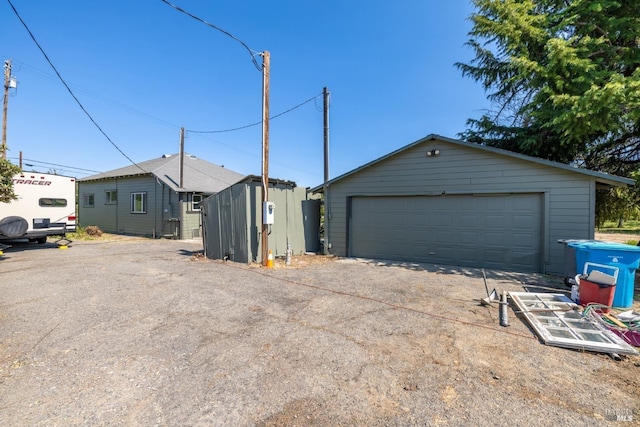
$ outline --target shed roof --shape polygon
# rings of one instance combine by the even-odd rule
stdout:
[[[162,182],[176,192],[191,192],[216,193],[242,179],[244,175],[188,154],[184,154],[183,187],[180,187],[180,154],[165,155],[161,157],[121,168],[79,179],[78,182],[85,182],[127,177],[150,175],[157,177]]]
[[[269,177],[269,183],[273,185],[282,185],[289,186],[293,188],[297,187],[296,182],[288,180],[284,180],[282,179]],[[247,175],[240,180],[233,184],[248,183],[253,183],[257,182],[262,183],[262,177],[257,175]]]
[[[597,183],[613,186],[623,186],[632,185],[636,182],[631,179],[605,173],[590,170],[526,155],[506,150],[449,138],[435,134],[431,134],[427,136],[379,158],[365,164],[328,181],[327,184],[330,185],[387,159],[394,156],[399,153],[429,141],[441,141],[501,155],[523,160],[588,176],[595,178]],[[318,193],[323,191],[324,183],[309,190],[314,193]]]

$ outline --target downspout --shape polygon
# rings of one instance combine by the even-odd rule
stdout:
[[[156,179],[156,186],[154,186],[154,223],[152,232],[152,236],[155,241],[157,234],[157,224],[158,226],[157,217],[157,193],[158,185],[159,183],[157,177]]]
[[[183,126],[180,130],[180,139],[179,162],[179,186],[181,190],[184,190],[184,140],[185,130]],[[182,241],[184,222],[184,205],[185,201],[179,193],[178,197],[180,201],[179,205],[180,209],[179,213],[178,234],[177,239]],[[188,196],[186,192],[182,192],[182,196],[187,196],[186,199],[188,204]]]
[[[161,185],[161,195],[162,193],[161,200],[161,206],[162,210],[161,217],[161,234],[164,235],[165,229],[164,231],[165,217],[165,207],[164,200],[165,202],[164,193],[165,186],[163,182]]]

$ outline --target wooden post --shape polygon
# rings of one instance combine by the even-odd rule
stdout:
[[[6,158],[7,143],[7,120],[8,104],[9,92],[11,76],[11,60],[5,60],[4,67],[5,71],[4,76],[4,89],[3,110],[2,137],[0,149],[0,154],[3,159]]]
[[[181,189],[184,188],[184,140],[185,128],[181,127],[180,132],[180,136],[179,159],[179,186]]]
[[[269,92],[270,70],[270,55],[269,51],[262,52],[263,64],[263,106],[262,129],[263,131],[262,154],[262,226],[261,241],[262,265],[267,267],[269,246],[268,241],[268,224],[265,224],[266,220],[264,207],[267,200],[268,202],[268,189],[269,179],[268,175],[269,163]]]
[[[323,87],[323,109],[324,131],[324,184],[323,188],[324,204],[324,239],[323,252],[325,255],[329,254],[329,247],[330,241],[329,237],[330,233],[330,229],[329,216],[330,208],[328,191],[329,171],[329,92],[327,87]]]

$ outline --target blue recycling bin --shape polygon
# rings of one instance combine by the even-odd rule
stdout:
[[[566,244],[575,249],[576,259],[576,274],[582,274],[586,263],[592,263],[606,265],[618,268],[618,274],[613,302],[613,307],[626,308],[632,307],[633,303],[635,271],[639,266],[640,260],[640,247],[618,243],[597,241],[583,241],[579,242],[570,242]]]

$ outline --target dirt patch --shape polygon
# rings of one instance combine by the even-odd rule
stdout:
[[[636,234],[612,233],[603,233],[595,232],[595,240],[607,241],[611,242],[624,243],[631,241],[640,242],[640,235]]]

